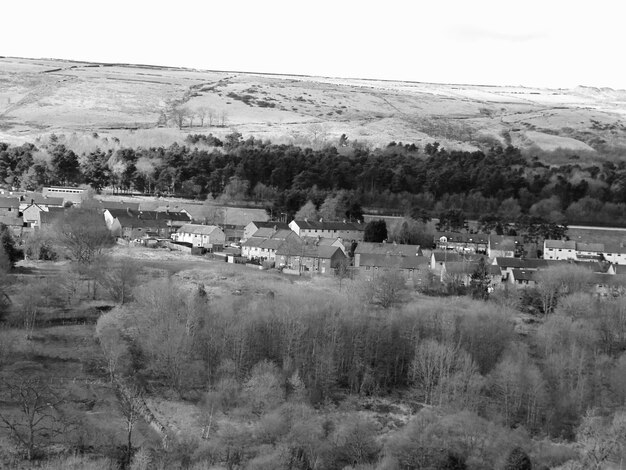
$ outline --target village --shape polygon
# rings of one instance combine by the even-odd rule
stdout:
[[[51,230],[57,220],[71,207],[85,207],[102,212],[102,222],[121,245],[141,246],[193,254],[228,263],[237,263],[260,269],[277,269],[286,274],[302,276],[359,276],[371,279],[380,272],[393,271],[399,273],[407,283],[417,288],[434,283],[468,287],[481,261],[485,264],[490,292],[512,288],[537,287],[542,278],[538,274],[550,268],[561,266],[574,266],[589,271],[588,282],[589,292],[599,297],[616,296],[624,294],[626,283],[626,248],[622,242],[603,243],[545,239],[539,247],[542,257],[535,256],[535,250],[524,243],[523,237],[483,233],[435,232],[431,246],[365,241],[366,222],[311,220],[273,221],[264,210],[252,208],[216,207],[211,205],[153,200],[138,202],[93,197],[86,189],[66,187],[44,187],[41,193],[35,192],[0,190],[0,222],[9,228],[17,240],[23,240],[35,232]],[[377,217],[365,215],[365,220],[374,221]]]

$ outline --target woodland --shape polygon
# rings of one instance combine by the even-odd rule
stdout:
[[[423,147],[392,142],[382,149],[373,149],[343,136],[336,145],[329,145],[317,150],[290,145],[277,145],[234,132],[222,140],[210,134],[188,135],[185,145],[151,148],[126,148],[77,154],[53,134],[45,143],[16,146],[0,143],[0,178],[12,187],[34,190],[47,185],[88,185],[98,192],[107,187],[116,191],[155,195],[171,195],[200,200],[220,198],[223,202],[254,205],[266,208],[271,215],[292,216],[310,200],[318,210],[326,198],[341,195],[346,207],[344,217],[358,219],[363,207],[386,214],[405,215],[412,212],[431,217],[450,209],[460,209],[471,219],[496,215],[506,222],[513,222],[522,214],[538,217],[547,222],[561,224],[626,225],[626,163],[606,160],[601,163],[585,164],[571,154],[568,164],[550,165],[543,163],[538,156],[524,154],[520,149],[495,145],[483,151],[448,151],[435,143]]]
[[[92,209],[68,209],[65,220],[19,245],[5,227],[0,232],[0,464],[10,468],[165,469],[415,470],[420,469],[617,469],[625,455],[626,412],[626,300],[621,296],[600,299],[586,290],[586,269],[546,269],[539,290],[490,292],[477,272],[469,292],[432,290],[433,279],[408,282],[393,270],[371,277],[347,276],[343,271],[327,279],[294,279],[273,270],[262,271],[205,260],[171,259],[145,247],[144,259],[120,252]],[[330,199],[343,205],[334,215],[355,216],[365,207],[422,217],[458,210],[476,218],[496,215],[506,222],[532,216],[551,223],[620,223],[624,214],[626,166],[621,164],[547,166],[511,147],[495,147],[485,152],[449,152],[435,144],[422,149],[397,143],[375,151],[352,143],[315,150],[268,143],[231,134],[223,141],[211,136],[189,136],[188,146],[95,152],[79,156],[56,140],[38,146],[0,144],[0,176],[11,186],[33,190],[48,184],[89,185],[93,188],[246,202],[267,207],[270,212],[294,214],[310,203],[310,210],[323,210]],[[56,254],[23,268],[20,249],[42,252]]]

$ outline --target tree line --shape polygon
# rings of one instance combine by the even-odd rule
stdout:
[[[417,207],[432,215],[447,209],[460,209],[473,219],[488,214],[498,214],[510,221],[522,214],[536,216],[555,223],[626,224],[626,163],[605,162],[601,165],[570,164],[557,166],[546,166],[535,157],[525,158],[517,148],[495,146],[485,151],[449,151],[434,143],[421,147],[393,142],[384,148],[370,149],[355,142],[341,146],[329,146],[316,150],[290,145],[277,145],[234,132],[221,139],[211,135],[189,135],[185,145],[173,144],[168,147],[98,150],[80,155],[58,142],[50,142],[38,148],[31,144],[15,146],[0,142],[0,179],[13,186],[32,190],[52,184],[89,185],[98,190],[108,187],[150,194],[171,194],[194,199],[223,196],[231,200],[254,202],[265,205],[277,213],[295,214],[308,200],[318,209],[327,197],[342,192],[359,205],[401,214]]]

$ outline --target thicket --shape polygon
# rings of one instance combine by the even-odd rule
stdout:
[[[38,149],[29,143],[18,147],[0,143],[0,178],[13,186],[32,189],[51,184],[89,184],[97,190],[110,186],[123,190],[154,194],[175,194],[183,197],[204,199],[208,196],[232,195],[232,185],[236,185],[240,199],[265,204],[276,213],[294,214],[310,200],[318,210],[327,197],[344,190],[359,205],[405,215],[418,208],[431,216],[451,208],[462,209],[470,218],[498,214],[510,222],[523,213],[557,223],[626,224],[626,162],[587,164],[582,163],[547,166],[534,157],[526,157],[516,148],[495,146],[486,151],[447,151],[436,144],[427,144],[424,148],[392,142],[386,148],[370,150],[359,145],[345,146],[328,146],[318,150],[290,145],[278,145],[233,133],[221,139],[211,135],[189,135],[188,142],[201,148],[174,144],[166,148],[126,148],[104,152],[99,150],[79,156],[62,144],[51,142]]]
[[[122,351],[113,373],[134,377],[146,387],[173,390],[202,407],[207,414],[198,457],[216,464],[234,459],[245,468],[342,468],[346,465],[370,465],[374,468],[500,468],[511,451],[510,461],[523,460],[520,447],[537,463],[552,465],[576,457],[584,461],[588,454],[568,451],[558,457],[536,443],[542,436],[571,440],[580,439],[580,426],[620,411],[626,401],[623,373],[626,331],[624,299],[601,301],[581,292],[562,296],[552,314],[525,338],[515,332],[515,312],[493,302],[475,301],[468,298],[422,299],[384,310],[366,303],[367,292],[357,292],[359,284],[350,280],[353,294],[320,296],[314,292],[287,292],[271,297],[257,296],[210,300],[202,290],[191,295],[188,289],[171,282],[156,281],[138,291],[134,302],[105,316],[109,328],[117,328]],[[382,399],[404,404],[417,413],[406,426],[390,426],[381,442],[381,423],[371,417],[358,419],[358,400]],[[225,415],[230,421],[253,420],[254,429],[222,428]],[[360,439],[362,454],[347,457],[349,439]],[[616,445],[605,459],[613,459],[624,450]],[[321,458],[325,465],[312,463]]]

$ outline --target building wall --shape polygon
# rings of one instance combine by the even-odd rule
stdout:
[[[188,233],[188,232],[176,232],[173,237],[176,241],[190,243],[194,246],[208,248],[210,248],[214,245],[224,245],[225,241],[224,233],[220,229],[215,229],[212,233],[208,235]]]
[[[576,260],[576,251],[572,249],[565,249],[545,248],[543,256],[544,259],[559,260],[570,260],[568,259]]]
[[[41,225],[41,219],[40,214],[42,210],[47,210],[43,208],[39,207],[35,205],[28,206],[23,212],[23,218],[24,222],[29,223],[33,227],[39,228]]]
[[[610,262],[615,264],[622,265],[626,265],[626,253],[603,253],[605,259]]]

